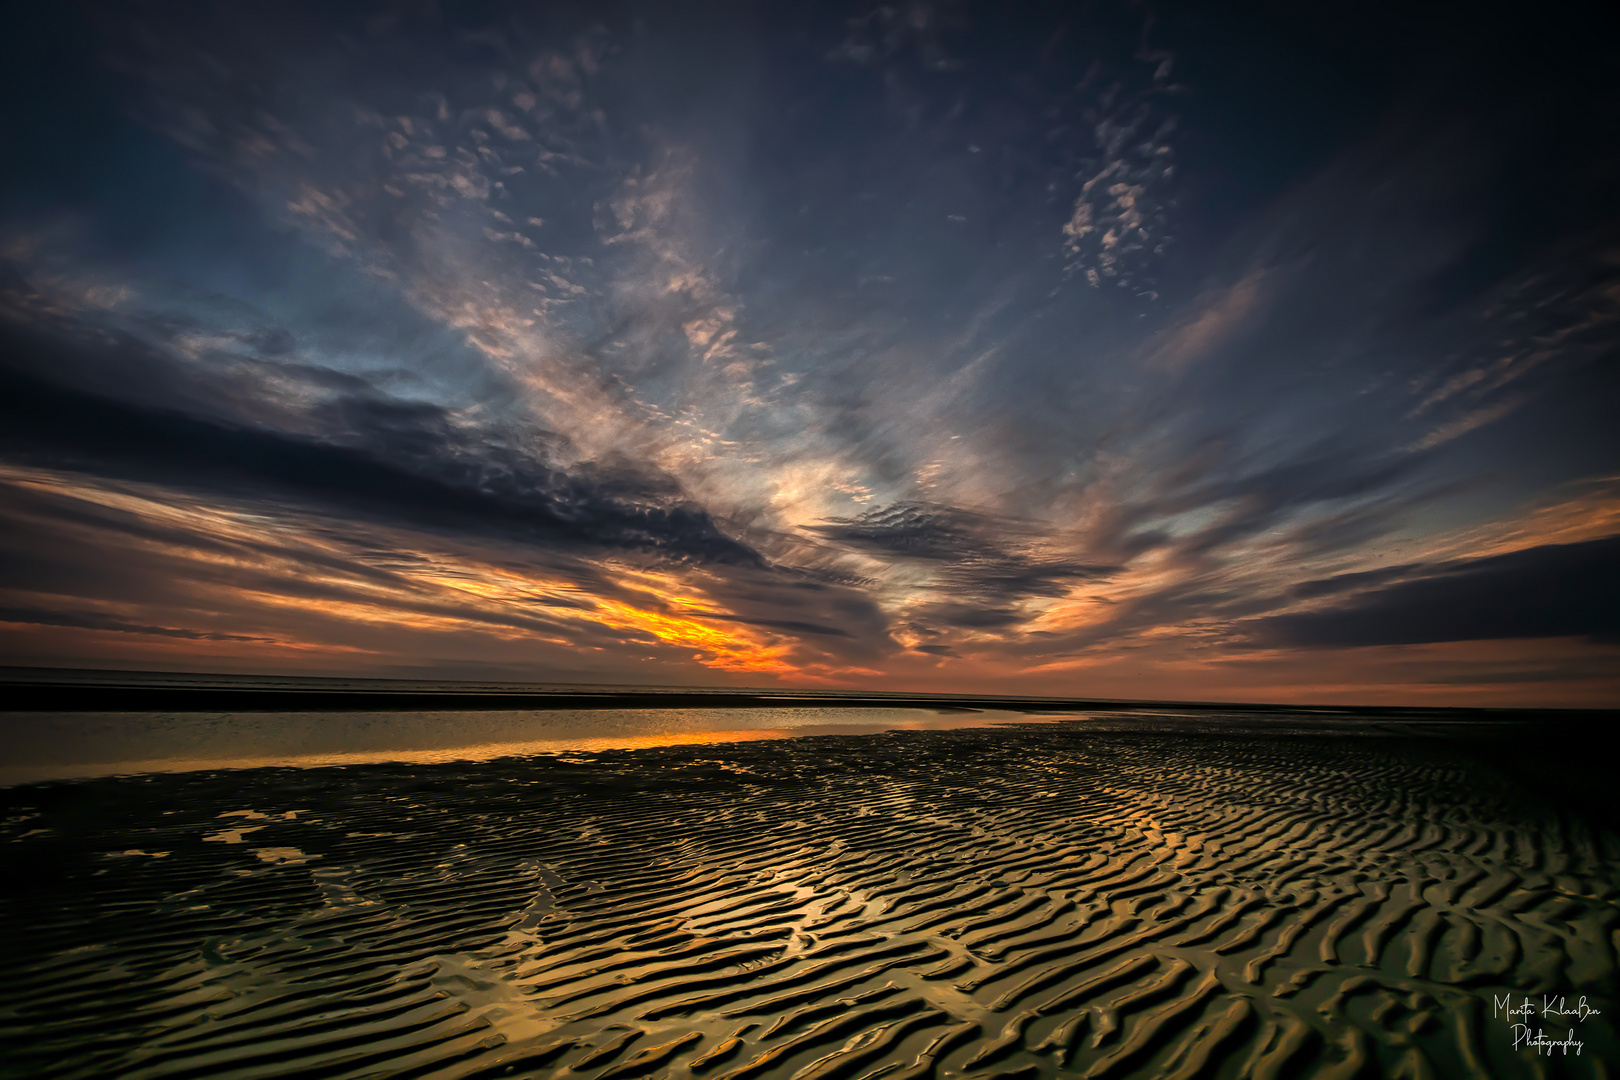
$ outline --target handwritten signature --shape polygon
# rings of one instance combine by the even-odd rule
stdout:
[[[1493,1016],[1498,1017],[1533,1017],[1539,1012],[1542,1017],[1573,1017],[1579,1022],[1601,1014],[1601,1010],[1589,1005],[1584,995],[1577,998],[1573,1006],[1569,1005],[1567,996],[1544,995],[1539,1011],[1529,995],[1525,995],[1521,1004],[1516,1006],[1512,1004],[1512,995],[1493,995]]]
[[[1532,1034],[1528,1025],[1516,1022],[1513,1026],[1513,1048],[1517,1049],[1523,1046],[1535,1047],[1537,1054],[1550,1054],[1556,1051],[1566,1055],[1572,1050],[1579,1057],[1584,1043],[1575,1037],[1573,1030],[1563,1039],[1553,1039],[1538,1030]]]
[[[1538,1055],[1550,1055],[1554,1053],[1580,1055],[1584,1043],[1576,1037],[1573,1024],[1601,1014],[1601,1010],[1589,1005],[1584,995],[1578,997],[1572,1006],[1565,995],[1543,995],[1539,1010],[1533,1000],[1526,994],[1517,1006],[1509,995],[1493,995],[1493,1014],[1498,1018],[1507,1017],[1512,1023],[1514,1049],[1533,1047]],[[1563,1039],[1549,1037],[1541,1029],[1532,1030],[1530,1022],[1539,1012],[1542,1018],[1556,1018],[1572,1027]]]

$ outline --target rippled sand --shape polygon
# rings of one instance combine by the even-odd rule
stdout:
[[[1290,723],[1084,722],[570,754],[475,763],[258,770],[90,780],[3,790],[7,978],[0,986],[0,1067],[10,1076],[229,1077],[788,1077],[1595,1076],[1616,1059],[1616,930],[1620,925],[1620,839],[1441,728],[1300,720]],[[1513,1007],[1532,994],[1537,1029],[1583,1042],[1560,1057],[1513,1045]],[[1543,1020],[1544,993],[1602,1012]]]

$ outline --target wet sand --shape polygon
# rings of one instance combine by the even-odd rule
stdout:
[[[315,767],[377,763],[432,763],[485,760],[562,752],[709,744],[821,734],[865,734],[897,729],[934,729],[1032,721],[1032,713],[991,710],[777,706],[756,708],[397,711],[221,712],[0,712],[0,785],[141,773],[186,772],[278,766]]]
[[[211,771],[26,785],[2,790],[7,978],[0,982],[0,1067],[8,1076],[233,1077],[831,1077],[1596,1076],[1619,1058],[1616,941],[1620,920],[1620,843],[1593,779],[1600,748],[1588,726],[1285,713],[1142,716],[1125,713],[1031,725],[552,754],[490,761]],[[1524,1022],[1574,1048],[1514,1047],[1515,1022]],[[1585,757],[1566,769],[1538,745]]]

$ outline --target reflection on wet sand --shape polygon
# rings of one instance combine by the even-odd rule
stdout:
[[[1509,783],[1499,767],[1435,725],[1103,719],[1033,725],[550,754],[518,760],[179,774],[18,787],[3,792],[13,888],[0,913],[14,937],[0,1038],[17,1075],[556,1077],[1019,1077],[1595,1075],[1614,1057],[1620,838],[1558,802]],[[1519,1045],[1496,1001],[1561,994],[1598,1012],[1535,1020],[1550,1036],[1578,1038],[1581,1053]]]
[[[861,734],[892,730],[924,730],[1038,721],[1044,717],[1022,711],[953,708],[800,706],[796,707],[304,712],[0,712],[0,737],[6,748],[0,763],[0,785],[149,773],[293,766],[303,768],[383,762],[432,763],[487,760],[573,750],[593,751],[707,744],[821,734]]]

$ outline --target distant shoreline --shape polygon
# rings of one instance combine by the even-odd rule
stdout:
[[[1010,695],[741,688],[526,686],[503,683],[241,676],[78,670],[14,669],[0,672],[0,712],[295,711],[387,711],[742,708],[813,706],[824,708],[916,708],[973,711],[987,709],[1048,713],[1104,709],[1120,711],[1177,710],[1403,717],[1438,720],[1488,717],[1522,719],[1537,715],[1618,717],[1617,710],[1337,705],[1087,699]]]

